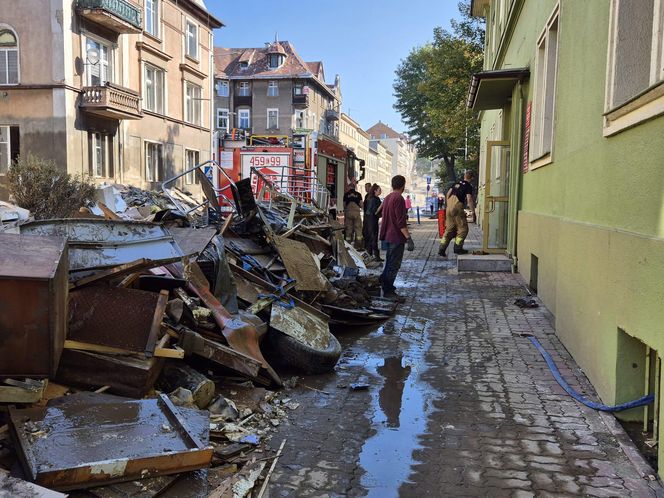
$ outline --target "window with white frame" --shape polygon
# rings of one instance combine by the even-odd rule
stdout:
[[[163,148],[161,144],[150,142],[145,142],[145,168],[146,181],[151,182],[156,182],[161,180],[163,163]]]
[[[274,97],[278,96],[279,94],[278,82],[274,80],[270,80],[268,83],[267,96]]]
[[[538,40],[536,60],[536,72],[531,123],[530,156],[531,161],[535,161],[551,154],[553,144],[554,126],[555,95],[558,51],[559,8],[556,7]]]
[[[217,108],[217,128],[228,132],[230,127],[229,124],[229,109]]]
[[[19,55],[18,38],[13,30],[6,28],[0,28],[0,85],[15,85],[19,83]]]
[[[185,152],[185,171],[188,171],[185,176],[185,184],[190,185],[198,182],[196,177],[195,170],[189,171],[200,163],[199,160],[199,151],[186,149]]]
[[[161,114],[165,114],[165,82],[164,71],[148,64],[144,65],[144,90],[143,105],[144,109]]]
[[[611,21],[609,37],[609,63],[607,83],[607,110],[618,107],[638,96],[650,87],[664,79],[664,0],[611,0]]]
[[[198,25],[191,21],[186,21],[186,55],[194,59],[198,59]]]
[[[151,35],[158,38],[160,35],[160,14],[159,12],[160,6],[159,4],[160,0],[145,0],[145,31]]]
[[[222,97],[228,97],[229,95],[229,81],[222,80],[218,80],[216,86],[217,96]]]
[[[293,127],[300,129],[305,129],[307,125],[306,120],[306,112],[305,110],[301,110],[297,109],[299,110],[295,110],[294,117],[295,115],[295,126]]]
[[[237,95],[240,96],[251,96],[251,89],[250,82],[242,81],[244,82],[239,82],[237,86]]]
[[[242,129],[251,129],[251,124],[250,109],[239,109],[238,112],[238,127]]]
[[[88,37],[86,37],[86,59],[85,63],[86,73],[86,84],[89,86],[102,86],[109,82],[113,81],[112,50],[110,43],[103,42],[99,40]]]
[[[185,120],[186,122],[200,126],[201,122],[201,87],[190,82],[185,82]]]
[[[0,126],[0,175],[6,174],[9,170],[11,163],[12,159],[11,140],[11,133],[10,126]]]
[[[279,122],[278,109],[267,109],[267,129],[278,129],[279,127]]]
[[[304,84],[301,82],[295,82],[293,86],[293,94],[296,95],[300,95],[304,94]]]
[[[113,136],[105,133],[97,132],[88,132],[89,158],[89,174],[94,177],[113,177]]]

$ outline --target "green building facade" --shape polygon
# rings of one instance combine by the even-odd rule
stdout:
[[[656,406],[622,413],[624,419],[641,420],[647,415],[653,440],[659,440],[659,414],[660,354],[664,354],[664,0],[472,0],[472,14],[486,18],[485,70],[472,78],[467,105],[480,113],[482,140],[480,155],[479,201],[480,223],[485,235],[485,249],[508,253],[517,269],[555,316],[557,334],[591,381],[605,404],[615,404],[638,398],[646,391],[657,394]]]

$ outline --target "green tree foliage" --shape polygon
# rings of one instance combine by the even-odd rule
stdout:
[[[481,71],[483,67],[484,26],[481,20],[470,16],[470,0],[459,2],[460,20],[452,20],[452,33],[439,28],[434,29],[432,42],[413,49],[397,68],[394,88],[396,100],[395,107],[409,129],[409,133],[418,148],[418,155],[435,159],[441,159],[444,166],[439,173],[443,184],[457,180],[458,158],[465,158],[464,164],[473,164],[479,149],[479,124],[474,114],[465,108],[471,74]]]

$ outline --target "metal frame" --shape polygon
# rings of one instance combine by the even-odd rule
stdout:
[[[497,146],[511,146],[511,142],[507,140],[500,140],[490,141],[486,141],[487,149],[484,176],[485,183],[484,188],[483,211],[483,220],[485,224],[483,228],[483,251],[489,253],[504,253],[507,248],[488,248],[490,221],[490,215],[495,209],[495,202],[503,202],[509,205],[509,196],[491,196],[492,147]]]

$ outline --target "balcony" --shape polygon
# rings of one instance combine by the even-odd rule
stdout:
[[[309,96],[306,94],[294,94],[293,96],[292,103],[293,105],[304,106],[306,106],[305,107],[309,105]]]
[[[236,107],[239,106],[252,106],[252,97],[251,95],[245,96],[236,95],[234,98],[234,104]]]
[[[76,11],[83,17],[112,30],[117,33],[139,33],[142,29],[142,11],[141,7],[131,2],[124,0],[76,0]]]
[[[325,112],[325,119],[328,121],[335,121],[339,120],[339,111],[334,109],[327,109]]]
[[[106,85],[84,87],[81,92],[80,108],[89,113],[98,115],[117,120],[126,119],[138,119],[142,118],[141,101],[139,94],[129,89],[110,83],[106,83]]]

